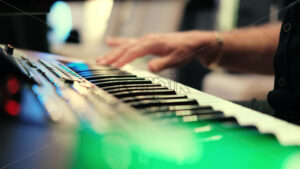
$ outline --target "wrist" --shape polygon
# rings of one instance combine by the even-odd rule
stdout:
[[[215,50],[217,51],[213,60],[208,66],[211,68],[213,68],[219,66],[221,59],[222,61],[223,56],[224,40],[222,35],[218,32],[214,32],[215,42],[214,42],[217,49]]]
[[[199,59],[203,64],[209,67],[212,67],[217,66],[222,58],[223,54],[223,48],[224,44],[223,40],[223,36],[219,33],[212,31],[191,31],[187,32],[187,34],[189,36],[185,37],[189,40],[187,42],[194,53],[193,55]]]

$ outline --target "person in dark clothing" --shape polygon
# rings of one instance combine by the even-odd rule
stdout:
[[[275,80],[274,89],[268,94],[268,102],[259,102],[253,101],[246,106],[281,118],[296,123],[300,123],[300,115],[297,109],[297,102],[300,101],[300,59],[298,55],[300,54],[300,0],[288,0],[285,2],[286,6],[279,11],[286,14],[282,23],[273,24],[269,24],[261,26],[254,26],[228,32],[198,31],[192,31],[176,33],[147,35],[139,39],[131,39],[107,38],[107,45],[118,47],[116,49],[97,60],[98,64],[110,64],[116,67],[120,67],[137,58],[149,54],[154,54],[162,57],[155,58],[149,62],[149,69],[153,72],[157,72],[169,67],[178,66],[183,64],[194,58],[198,58],[203,64],[209,67],[218,65],[226,69],[239,72],[269,74],[275,74]]]
[[[275,115],[281,118],[285,119],[289,121],[300,121],[300,112],[297,105],[300,101],[300,60],[299,56],[300,52],[300,13],[300,1],[298,0],[294,2],[289,5],[287,10],[282,25],[280,36],[279,45],[276,53],[274,57],[275,76],[275,80],[274,89],[269,93],[268,97],[268,101],[271,106],[275,111]]]

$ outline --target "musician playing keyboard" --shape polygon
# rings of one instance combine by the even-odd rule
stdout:
[[[300,99],[300,50],[299,46],[300,42],[300,0],[286,0],[286,7],[279,10],[280,15],[284,12],[285,16],[282,23],[262,25],[264,26],[249,27],[228,32],[196,31],[183,32],[163,34],[151,34],[138,39],[108,38],[106,43],[117,48],[96,61],[99,64],[110,64],[116,67],[120,67],[137,58],[150,54],[158,55],[159,57],[152,59],[149,63],[149,69],[153,72],[157,72],[170,67],[179,66],[189,61],[193,58],[198,58],[200,62],[209,67],[220,66],[226,69],[241,72],[267,74],[275,74],[275,80],[274,89],[269,93],[267,101],[259,102],[252,102],[249,106],[254,109],[270,114],[289,121],[299,123],[300,121],[300,115],[298,114],[297,103]]]

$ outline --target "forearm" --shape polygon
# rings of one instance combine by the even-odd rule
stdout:
[[[273,58],[277,48],[279,41],[279,37],[281,24],[279,23],[277,24],[260,26],[258,27],[247,28],[235,30],[231,32],[227,32],[221,33],[221,37],[222,37],[224,41],[224,45],[222,51],[223,55],[219,63],[220,66],[231,70],[242,72],[246,72],[268,74],[273,74],[274,71],[273,66]]]
[[[108,39],[108,45],[117,46],[117,48],[104,56],[103,56],[97,60],[98,64],[110,64],[116,67],[121,67],[137,58],[151,54],[157,55],[162,57],[152,59],[149,63],[149,69],[154,72],[160,71],[169,67],[179,66],[189,61],[193,58],[198,58],[204,65],[211,65],[218,60],[219,65],[225,68],[241,72],[250,72],[270,74],[273,73],[273,59],[278,43],[280,27],[280,23],[275,25],[267,25],[259,27],[254,27],[246,29],[241,29],[230,32],[225,32],[220,34],[223,40],[223,45],[220,45],[221,40],[216,37],[214,32],[210,31],[196,31],[180,32],[164,34],[153,34],[141,37],[141,38],[132,40],[128,39],[123,40],[116,38]]]

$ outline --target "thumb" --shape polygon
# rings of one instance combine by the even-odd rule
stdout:
[[[165,57],[156,58],[152,59],[149,63],[148,66],[150,71],[153,72],[158,72],[164,69],[171,67],[175,65],[174,60],[174,58],[170,56],[163,56]]]

